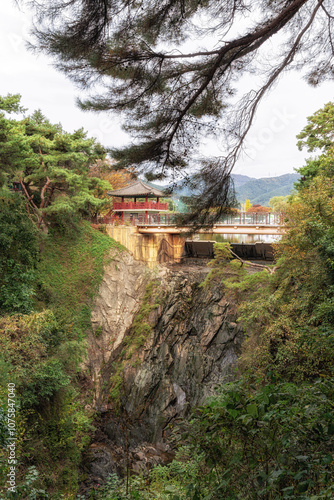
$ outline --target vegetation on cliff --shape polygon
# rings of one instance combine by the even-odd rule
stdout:
[[[6,113],[20,111],[19,96],[9,96],[0,99],[0,132],[1,136],[0,157],[0,432],[0,498],[47,498],[47,489],[53,498],[75,498],[78,485],[78,469],[82,450],[90,440],[92,412],[87,410],[87,393],[84,398],[82,390],[86,375],[80,367],[87,351],[85,337],[89,327],[92,302],[102,278],[104,266],[113,252],[121,247],[105,234],[92,228],[81,216],[89,214],[90,208],[103,205],[104,201],[95,197],[100,180],[88,177],[88,165],[104,152],[94,139],[87,139],[83,130],[73,134],[65,134],[59,125],[52,125],[39,112],[20,121],[6,117]],[[7,444],[11,443],[8,415],[15,416],[16,434],[16,492],[8,490],[7,476],[9,469]],[[7,384],[15,385],[15,402],[9,404]],[[12,190],[21,186],[20,193]]]
[[[277,245],[275,268],[249,273],[246,264],[233,259],[227,244],[217,244],[209,281],[215,280],[238,307],[239,320],[247,334],[235,381],[217,389],[216,395],[203,406],[194,410],[188,422],[180,422],[175,431],[175,458],[169,465],[155,467],[147,476],[134,475],[127,483],[113,475],[105,486],[91,492],[91,497],[109,500],[137,499],[162,500],[274,499],[281,498],[314,499],[333,498],[334,390],[333,356],[334,282],[334,183],[333,179],[334,151],[327,128],[334,111],[333,105],[327,105],[305,128],[300,137],[310,150],[320,149],[321,155],[308,161],[298,186],[298,193],[284,204],[288,224],[291,228]],[[0,331],[0,433],[1,447],[0,462],[1,494],[10,498],[77,498],[81,453],[92,435],[92,412],[87,410],[86,376],[79,367],[86,354],[85,334],[90,327],[91,306],[111,251],[118,251],[119,246],[102,232],[93,229],[80,216],[87,210],[79,202],[70,177],[57,177],[64,185],[70,206],[76,207],[63,218],[48,211],[32,212],[27,197],[11,192],[8,186],[20,175],[18,142],[6,139],[4,149],[0,149],[3,171],[0,195]],[[136,352],[151,333],[150,315],[159,305],[161,297],[152,281],[147,288],[142,305],[124,342],[110,379],[110,400],[116,408],[121,399],[122,370],[140,359]],[[6,421],[8,383],[15,384],[17,393],[16,410],[17,489],[15,493],[8,492],[5,484],[8,471],[5,448],[10,438]],[[36,152],[36,178],[25,172],[23,182],[37,187],[33,195],[42,203],[42,192],[48,180],[44,176],[45,159]],[[19,124],[2,116],[0,122],[3,132],[19,133],[24,147],[30,147]],[[9,111],[18,110],[18,99],[8,97],[2,104]],[[12,164],[5,168],[5,147],[11,151]],[[84,189],[86,193],[88,173],[82,171]],[[37,134],[42,144],[49,144],[43,134]],[[44,192],[51,188],[51,179]],[[38,175],[42,184],[38,187]]]
[[[333,354],[334,334],[333,324],[334,314],[333,290],[334,284],[334,222],[333,145],[328,143],[328,124],[334,113],[334,105],[328,105],[309,120],[309,124],[299,136],[310,149],[322,148],[322,154],[317,158],[309,160],[301,172],[303,176],[298,186],[298,193],[285,206],[287,222],[291,228],[276,246],[276,260],[274,273],[266,269],[250,274],[246,266],[233,258],[227,244],[216,244],[216,257],[212,263],[212,271],[207,281],[218,280],[225,289],[228,297],[238,304],[239,319],[247,335],[239,365],[237,380],[218,389],[217,394],[206,405],[195,410],[189,422],[183,422],[175,432],[180,442],[175,460],[165,467],[157,466],[145,481],[136,478],[127,496],[123,484],[115,481],[101,491],[101,498],[119,500],[127,498],[172,500],[265,499],[289,498],[314,499],[333,498],[334,392]],[[321,121],[316,123],[316,137],[314,131],[315,118]]]
[[[35,466],[40,474],[38,484],[52,493],[52,498],[62,498],[60,493],[65,493],[67,498],[74,498],[78,485],[78,467],[81,457],[81,452],[90,440],[92,415],[91,410],[86,410],[87,394],[82,392],[86,376],[79,367],[86,354],[87,348],[85,338],[87,330],[91,328],[90,319],[92,301],[103,275],[103,268],[109,258],[111,250],[117,251],[119,247],[112,239],[82,222],[69,232],[51,231],[43,241],[43,249],[35,263],[30,300],[30,313],[17,314],[17,306],[7,311],[0,319],[1,416],[5,415],[6,407],[7,383],[14,383],[17,391],[16,424],[20,435],[16,450],[18,459],[18,484],[22,484],[22,476],[30,465]],[[4,486],[7,469],[6,453],[4,448],[1,453],[1,479]],[[7,434],[2,430],[2,445],[6,444]],[[19,488],[16,498],[26,498]],[[1,424],[6,428],[5,422],[1,417]]]
[[[115,414],[119,415],[124,412],[126,403],[123,392],[123,372],[126,367],[130,366],[137,366],[141,364],[138,350],[144,345],[149,336],[152,332],[152,327],[149,320],[150,313],[156,309],[161,301],[162,290],[158,288],[159,283],[157,279],[147,283],[141,306],[133,320],[131,328],[124,339],[121,346],[122,348],[120,354],[117,358],[112,367],[112,372],[109,383],[107,384],[108,390],[108,400],[112,406]]]

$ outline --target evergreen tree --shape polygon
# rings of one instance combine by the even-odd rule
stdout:
[[[334,104],[330,101],[321,109],[316,112],[311,116],[307,118],[308,123],[297,137],[299,140],[296,146],[301,150],[306,148],[308,152],[321,152],[321,156],[308,158],[305,165],[297,170],[302,176],[296,185],[297,188],[302,188],[310,185],[311,181],[320,174],[332,179],[334,175],[334,163],[333,159],[334,153]]]
[[[97,81],[106,91],[79,103],[83,109],[110,110],[123,114],[125,130],[132,133],[135,140],[130,146],[112,151],[121,168],[141,165],[151,179],[175,175],[191,162],[198,161],[198,146],[203,136],[219,134],[220,142],[226,145],[226,154],[219,158],[203,160],[201,188],[207,195],[204,205],[200,195],[196,204],[198,209],[234,203],[234,198],[229,196],[230,173],[237,159],[261,99],[288,67],[305,68],[309,82],[314,85],[333,75],[333,4],[328,0],[258,0],[251,2],[236,0],[222,2],[217,0],[176,1],[172,0],[155,1],[143,0],[136,2],[101,0],[44,0],[35,2],[39,29],[35,29],[36,47],[54,56],[57,66],[85,89],[90,89]],[[259,83],[256,89],[250,89],[238,100],[235,96],[236,80],[249,78],[256,72]],[[264,56],[270,50],[270,59]]]
[[[25,132],[23,123],[11,118],[7,118],[7,114],[23,112],[23,109],[20,105],[20,95],[13,95],[9,94],[5,97],[0,96],[0,186],[4,185],[8,180],[12,180],[13,174],[19,169],[21,164],[29,154],[29,145]]]
[[[308,123],[297,137],[299,140],[297,144],[299,151],[306,147],[308,152],[313,152],[317,150],[324,152],[328,151],[333,146],[334,140],[334,104],[330,101],[321,109],[316,112],[311,116],[307,118]]]
[[[0,114],[0,133],[1,137],[0,152],[1,184],[19,182],[26,201],[27,211],[31,219],[36,223],[37,227],[47,231],[50,224],[65,223],[67,218],[77,214],[95,214],[107,201],[103,199],[99,199],[96,195],[98,191],[110,188],[109,183],[100,179],[89,176],[89,168],[91,164],[100,159],[105,159],[105,149],[93,139],[89,139],[82,128],[72,133],[64,132],[60,124],[52,125],[39,110],[34,112],[31,116],[19,121],[6,118],[5,113]],[[8,96],[0,101],[4,111],[19,111],[19,96]]]

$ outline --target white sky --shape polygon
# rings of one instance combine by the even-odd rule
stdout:
[[[22,105],[32,112],[39,107],[52,123],[61,123],[64,129],[70,132],[81,127],[88,131],[89,136],[94,136],[106,147],[126,145],[127,137],[117,120],[105,113],[84,112],[77,108],[75,102],[78,91],[70,80],[66,79],[64,75],[53,68],[51,58],[31,53],[26,50],[25,41],[28,37],[31,24],[29,12],[20,12],[13,2],[5,0],[1,7],[0,30],[0,96],[9,93],[22,95]],[[325,104],[333,99],[333,83],[328,82],[317,88],[310,87],[303,81],[299,73],[291,73],[284,76],[276,87],[265,99],[259,108],[256,120],[247,140],[247,152],[239,161],[233,172],[255,177],[266,177],[292,173],[294,169],[303,165],[306,152],[299,152],[296,146],[296,136],[306,124],[306,117],[311,115]],[[206,147],[209,154],[220,154],[219,142],[209,142]]]

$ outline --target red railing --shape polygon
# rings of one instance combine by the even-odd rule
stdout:
[[[113,211],[126,210],[167,210],[167,203],[153,202],[150,201],[146,202],[115,202],[114,200],[113,205]]]
[[[150,214],[140,213],[135,215],[131,215],[125,212],[124,214],[120,216],[114,213],[110,216],[99,216],[91,219],[91,223],[96,224],[129,225],[143,225],[147,224],[156,225],[162,224],[163,225],[171,225],[175,224],[175,219],[173,214]]]

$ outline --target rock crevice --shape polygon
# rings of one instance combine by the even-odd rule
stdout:
[[[156,462],[163,462],[170,453],[170,424],[188,416],[192,408],[204,403],[209,396],[214,394],[215,387],[233,378],[235,365],[239,354],[243,335],[236,321],[235,307],[227,301],[221,283],[211,283],[209,287],[200,287],[209,270],[204,263],[200,265],[169,265],[160,267],[154,278],[159,290],[163,290],[163,301],[149,313],[150,332],[144,345],[137,349],[131,357],[125,361],[122,370],[122,412],[117,416],[111,405],[106,405],[107,411],[100,416],[91,459],[94,470],[100,470],[99,457],[100,449],[103,465],[108,455],[110,459],[105,468],[118,472],[120,464],[112,464],[120,449],[124,448],[126,440],[132,462],[132,468],[136,470]],[[93,314],[94,331],[102,327],[101,337],[91,337],[89,366],[97,381],[103,372],[105,377],[114,369],[119,353],[128,347],[125,340],[130,331],[133,320],[140,307],[146,286],[153,275],[126,253],[120,261],[111,263],[106,271]],[[98,386],[104,386],[101,379]],[[154,455],[153,450],[161,450]]]

